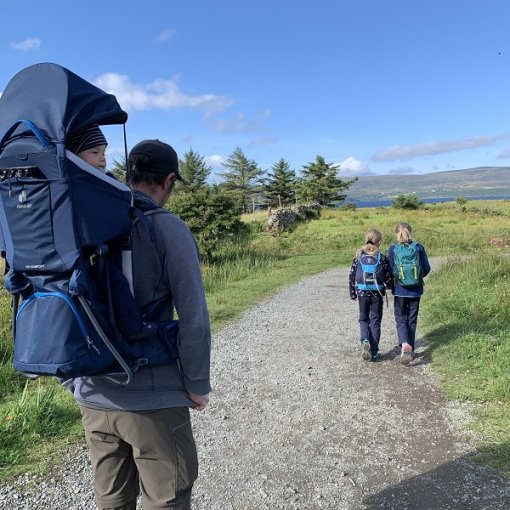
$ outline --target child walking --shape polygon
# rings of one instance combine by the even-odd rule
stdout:
[[[394,287],[392,291],[394,296],[394,314],[396,325],[398,342],[401,354],[401,363],[408,364],[415,356],[415,341],[420,300],[424,290],[423,279],[431,271],[427,255],[423,245],[412,240],[412,227],[408,223],[402,222],[397,225],[395,230],[396,238],[396,243],[390,246],[388,253],[388,262],[394,277]]]
[[[359,310],[360,340],[363,360],[377,361],[379,357],[379,347],[385,290],[393,287],[393,278],[386,258],[379,250],[383,235],[377,229],[370,229],[365,235],[365,245],[358,250],[353,260],[349,276],[349,288],[351,300],[358,300]]]

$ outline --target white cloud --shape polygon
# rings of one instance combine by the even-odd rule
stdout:
[[[271,110],[267,109],[252,118],[248,118],[241,112],[237,112],[227,117],[218,117],[235,102],[233,98],[228,96],[210,94],[194,95],[188,95],[181,90],[179,84],[179,76],[175,76],[171,79],[158,79],[146,84],[132,83],[127,75],[112,73],[106,73],[95,79],[94,84],[103,90],[115,95],[122,108],[128,111],[135,110],[144,110],[155,109],[166,110],[186,108],[203,112],[202,121],[215,131],[225,133],[243,133],[261,130],[262,124],[272,115]],[[274,139],[265,138],[264,140],[259,139],[259,144],[274,142]]]
[[[107,163],[112,165],[114,159],[117,160],[122,160],[125,156],[125,149],[122,147],[112,147],[108,146],[106,150],[106,153]]]
[[[370,171],[368,163],[357,159],[352,155],[345,160],[338,164],[341,177],[353,177],[363,175],[373,175],[374,173]]]
[[[132,83],[128,76],[114,73],[107,73],[100,76],[93,83],[100,88],[115,95],[121,106],[124,110],[170,109],[189,108],[203,112],[205,118],[225,110],[235,101],[231,97],[209,94],[195,96],[187,95],[180,90],[177,76],[170,80],[159,79],[145,85]]]
[[[490,137],[486,136],[440,141],[407,146],[398,145],[379,151],[372,155],[372,161],[384,161],[407,160],[417,157],[440,154],[481,147],[490,146],[502,139],[507,139],[510,137],[509,133]]]
[[[222,166],[222,165],[226,160],[223,156],[217,155],[212,155],[210,156],[205,156],[204,159],[205,163],[214,169],[224,168]]]
[[[163,43],[167,41],[172,38],[176,31],[175,29],[168,29],[164,30],[155,37],[154,40],[157,43]]]
[[[27,52],[31,50],[36,50],[41,46],[42,42],[39,38],[31,38],[18,42],[11,42],[10,45],[13,48],[20,51]]]

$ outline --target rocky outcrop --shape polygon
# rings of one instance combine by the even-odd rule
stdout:
[[[312,217],[316,217],[320,216],[321,205],[317,204],[312,204],[308,205],[296,205],[289,208],[280,208],[272,210],[269,215],[266,230],[274,233],[292,230],[299,221],[306,221]]]
[[[284,208],[280,208],[272,211],[269,216],[267,224],[266,229],[273,232],[279,232],[292,230],[295,226],[298,220],[296,214],[290,209]]]

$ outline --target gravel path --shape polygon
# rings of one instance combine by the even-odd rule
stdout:
[[[235,323],[215,335],[213,341],[213,399],[205,413],[192,413],[201,464],[200,477],[195,486],[193,509],[199,510],[329,509],[340,510],[392,509],[397,510],[510,510],[510,481],[486,466],[472,462],[473,438],[461,429],[467,418],[467,410],[461,406],[448,404],[421,355],[411,367],[402,366],[393,350],[395,334],[391,301],[383,322],[382,361],[375,363],[361,361],[358,349],[357,305],[348,299],[347,269],[329,271],[303,280],[250,310]],[[22,476],[9,485],[0,486],[0,509],[89,510],[94,509],[86,447],[78,445],[65,453],[62,464],[44,477]],[[425,347],[420,340],[418,352],[423,353]]]

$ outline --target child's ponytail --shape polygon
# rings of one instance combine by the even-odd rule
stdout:
[[[405,222],[401,222],[396,226],[395,230],[396,238],[398,243],[410,243],[412,240],[412,229],[411,225]]]
[[[379,247],[382,240],[382,236],[381,232],[374,228],[372,228],[366,232],[365,237],[365,244],[357,253],[358,257],[362,251],[370,255],[375,255],[379,251]]]

